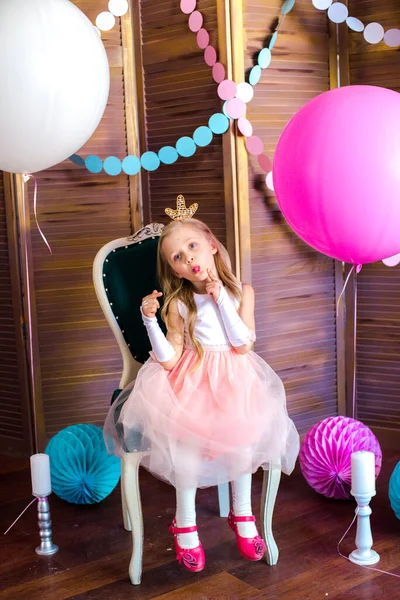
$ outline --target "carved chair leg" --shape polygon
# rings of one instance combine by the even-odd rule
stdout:
[[[121,463],[121,502],[122,506],[123,524],[126,531],[132,531],[132,528],[127,507],[124,489],[125,488],[124,479],[125,478],[123,465]],[[123,462],[123,458],[121,462]]]
[[[267,547],[266,556],[266,561],[270,566],[277,564],[279,555],[279,551],[272,532],[272,520],[275,502],[279,486],[281,475],[280,469],[275,468],[273,469],[264,471],[263,480],[263,485],[261,503],[261,516],[260,520],[261,524],[261,534],[265,541]]]
[[[136,453],[130,453],[125,455],[122,461],[122,470],[123,474],[122,479],[123,493],[131,526],[133,547],[129,568],[129,573],[130,579],[133,585],[138,585],[141,581],[144,533],[142,511],[139,486],[139,481],[138,472],[142,454]]]

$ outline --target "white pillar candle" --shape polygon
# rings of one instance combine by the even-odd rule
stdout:
[[[365,451],[358,451],[351,454],[351,491],[353,495],[359,495],[364,494],[373,495],[375,491],[375,456],[373,452]]]
[[[40,454],[31,455],[30,460],[31,469],[32,491],[32,495],[40,497],[47,497],[51,492],[50,464],[48,454]]]

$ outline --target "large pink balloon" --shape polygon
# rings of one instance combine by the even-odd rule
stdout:
[[[347,86],[321,94],[302,107],[289,122],[279,139],[274,159],[273,177],[275,193],[282,212],[292,229],[308,244],[323,253],[336,259],[358,265],[378,261],[398,253],[400,249],[400,94],[387,89],[371,86]]]

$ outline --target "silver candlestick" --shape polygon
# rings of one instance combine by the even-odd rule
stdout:
[[[38,517],[39,533],[41,541],[40,545],[35,550],[38,555],[51,555],[56,553],[60,548],[52,542],[52,537],[51,520],[49,504],[47,497],[38,497]]]

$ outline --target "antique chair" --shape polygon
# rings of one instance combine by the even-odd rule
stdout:
[[[93,268],[94,287],[101,307],[118,343],[123,359],[123,372],[118,388],[114,393],[111,401],[114,401],[124,387],[134,380],[141,365],[148,359],[150,346],[146,331],[143,325],[139,308],[143,297],[154,289],[160,288],[156,278],[156,256],[159,236],[165,226],[158,223],[152,223],[128,238],[119,238],[108,243],[100,249],[95,258]],[[133,549],[129,569],[129,576],[134,585],[139,584],[141,580],[143,547],[143,523],[138,474],[139,466],[144,454],[126,452],[121,461],[121,487],[123,518],[125,530],[132,531]],[[276,469],[269,471],[265,471],[261,503],[261,516],[260,529],[267,546],[266,558],[270,565],[276,564],[278,557],[278,549],[272,534],[271,524],[274,505],[280,479],[280,469]],[[220,516],[227,517],[229,512],[229,484],[218,485]],[[166,330],[160,319],[160,325]]]

